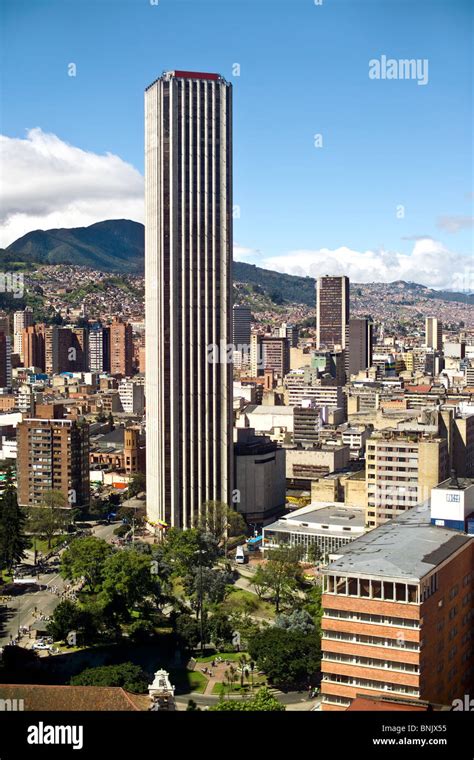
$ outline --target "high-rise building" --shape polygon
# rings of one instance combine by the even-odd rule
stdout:
[[[354,375],[372,366],[373,323],[370,319],[364,318],[350,318],[346,330],[346,340],[345,359],[346,373],[348,380],[353,373]]]
[[[74,349],[73,358],[74,369],[72,371],[80,372],[87,371],[89,364],[89,353],[88,328],[84,327],[76,327],[72,329],[72,348]]]
[[[10,336],[2,331],[0,331],[0,388],[11,388],[12,384],[12,374],[11,351],[11,340]]]
[[[434,317],[427,317],[425,321],[425,347],[434,349],[436,351],[440,351],[443,349],[442,338],[442,325],[441,321]]]
[[[13,329],[13,337],[14,339],[13,352],[20,356],[21,361],[23,361],[23,330],[27,327],[33,324],[33,311],[31,307],[27,307],[23,310],[14,312]]]
[[[322,710],[345,710],[357,696],[391,696],[447,705],[471,692],[474,685],[474,651],[472,645],[472,628],[474,616],[474,537],[445,527],[430,524],[430,509],[422,504],[338,550],[339,557],[324,572],[322,603],[324,611],[322,622]]]
[[[235,365],[248,365],[250,360],[251,319],[251,312],[250,307],[241,305],[234,304],[232,312],[233,325],[232,336],[233,334],[234,358]]]
[[[74,372],[83,368],[82,362],[83,352],[79,339],[73,328],[52,325],[46,327],[44,332],[45,356],[45,371],[49,374],[58,374],[64,372]],[[78,366],[78,356],[80,357]]]
[[[8,313],[1,311],[0,312],[0,332],[2,332],[6,335],[10,335],[10,317]]]
[[[377,526],[393,518],[402,512],[429,498],[430,490],[447,477],[449,461],[447,440],[435,435],[388,430],[373,433],[366,444],[367,523],[371,526]]]
[[[166,73],[147,88],[145,97],[146,143],[145,193],[146,201],[145,271],[146,293],[147,514],[150,525],[163,521],[174,526],[189,527],[207,500],[219,500],[230,504],[232,487],[232,368],[219,351],[220,362],[209,361],[209,346],[227,346],[232,340],[232,116],[231,85],[217,74],[172,71]]]
[[[234,304],[232,312],[233,324],[233,343],[236,348],[240,345],[245,346],[250,346],[251,324],[251,311],[250,307],[242,305]]]
[[[44,324],[36,324],[26,327],[23,331],[22,341],[23,355],[23,361],[24,367],[36,367],[45,372],[45,333],[46,329]]]
[[[290,344],[290,348],[296,348],[298,345],[298,329],[296,325],[292,325],[287,323],[282,323],[281,327],[278,330],[278,336],[288,338]]]
[[[91,372],[110,372],[110,329],[99,324],[94,324],[89,333],[89,367]]]
[[[110,325],[110,373],[113,375],[120,375],[126,377],[130,377],[132,373],[133,351],[132,326],[125,322],[120,318],[115,318]]]
[[[326,276],[318,277],[316,288],[317,292],[316,301],[317,317],[316,321],[317,333],[317,348],[333,350],[335,348],[344,349],[346,345],[346,329],[349,319],[349,278],[345,276]]]
[[[290,369],[290,348],[289,339],[285,337],[279,337],[252,335],[251,340],[250,365],[251,371],[254,376],[262,375],[268,370],[273,370],[274,375],[284,378]]]
[[[26,418],[17,427],[18,455],[18,501],[21,506],[29,507],[42,506],[49,491],[58,491],[62,494],[65,507],[80,508],[89,506],[89,426],[69,419]]]

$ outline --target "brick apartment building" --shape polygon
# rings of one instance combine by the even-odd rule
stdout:
[[[133,349],[132,328],[130,324],[126,323],[121,318],[115,318],[110,326],[110,374],[131,377],[133,365]]]
[[[18,456],[17,460],[18,480],[18,501],[21,506],[28,507],[41,506],[44,502],[46,493],[53,490],[61,492],[66,506],[81,508],[88,506],[90,497],[89,470],[89,426],[69,419],[55,419],[38,417],[25,419],[17,425]]]
[[[430,524],[430,509],[421,505],[370,532],[338,552],[338,557],[325,571],[323,588],[322,651],[322,686],[323,710],[345,710],[357,696],[377,697],[390,695],[448,705],[454,700],[472,692],[474,681],[473,623],[474,619],[474,536]]]

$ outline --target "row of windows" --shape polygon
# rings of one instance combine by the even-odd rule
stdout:
[[[325,609],[324,616],[329,618],[333,618],[349,620],[356,622],[371,623],[381,625],[402,627],[415,628],[419,628],[419,621],[403,618],[349,611],[330,609]]]
[[[420,643],[407,641],[401,635],[396,639],[358,634],[350,634],[337,631],[323,631],[323,638],[328,639],[354,643],[358,644],[369,645],[399,649],[404,649],[414,651],[420,651]]]
[[[331,676],[323,675],[323,682],[345,684],[349,686],[371,689],[375,689],[379,691],[387,691],[418,696],[418,690],[412,687],[399,684],[387,683],[373,680],[357,678],[335,674],[329,675]]]
[[[333,661],[345,663],[349,665],[360,665],[367,667],[414,673],[419,674],[419,666],[415,664],[386,660],[382,660],[374,658],[362,657],[329,652],[325,652],[323,656],[323,660],[328,661]]]

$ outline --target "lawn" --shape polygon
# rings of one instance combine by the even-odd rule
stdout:
[[[231,690],[228,685],[223,683],[216,683],[212,689],[212,695],[224,696],[230,693],[240,693],[243,695],[251,695],[251,690],[250,685],[246,684],[242,690],[240,682],[233,685]]]
[[[204,693],[208,680],[200,671],[190,671],[182,669],[169,668],[170,681],[176,688],[177,692],[184,693],[195,692]]]
[[[255,594],[246,590],[235,588],[231,588],[230,592],[225,600],[222,604],[222,610],[228,614],[232,612],[247,612],[252,616],[263,618],[270,620],[274,619],[275,613],[273,605],[266,601],[262,600]]]
[[[238,682],[233,684],[232,689],[229,689],[229,685],[221,682],[214,685],[211,693],[214,695],[223,696],[229,693],[246,695],[251,697],[259,688],[267,683],[265,676],[259,676],[255,672],[253,682],[253,691],[252,689],[252,681],[244,681],[244,687],[242,688],[240,684],[240,677]]]
[[[213,661],[216,657],[220,657],[224,659],[224,660],[228,660],[233,662],[238,661],[241,656],[248,654],[245,652],[234,652],[236,651],[228,652],[218,651],[211,655],[199,656],[195,657],[196,662],[202,662],[204,663]]]
[[[71,537],[71,534],[65,534],[61,535],[53,536],[51,543],[51,547],[52,548],[48,549],[48,543],[46,539],[36,538],[36,547],[37,551],[42,553],[43,555],[47,554],[60,544],[66,539]]]

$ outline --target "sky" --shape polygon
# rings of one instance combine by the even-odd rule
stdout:
[[[174,69],[219,72],[234,85],[234,259],[293,274],[347,274],[356,282],[411,280],[437,288],[474,291],[473,231],[472,70],[472,3],[465,0],[2,0],[1,6],[0,245],[5,246],[32,229],[83,226],[108,218],[130,218],[143,222],[143,90],[164,71]],[[418,60],[418,70],[405,79],[398,60]]]

